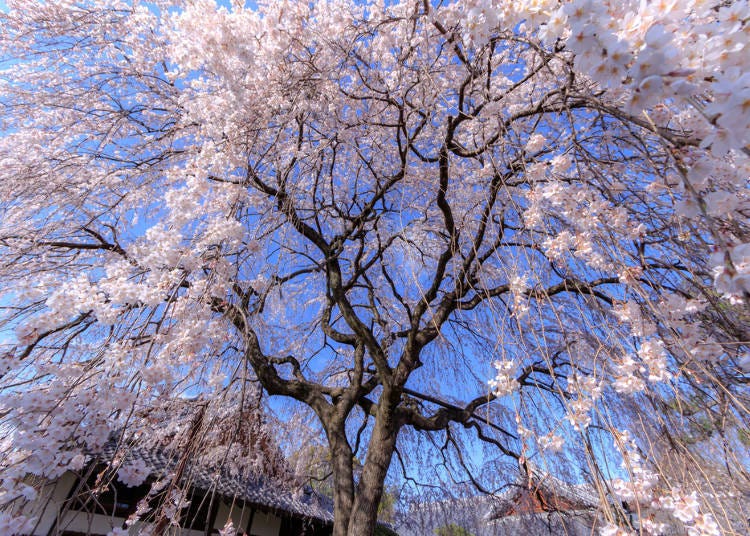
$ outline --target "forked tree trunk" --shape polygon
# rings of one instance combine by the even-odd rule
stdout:
[[[360,479],[357,485],[348,519],[334,519],[334,536],[372,536],[377,526],[378,508],[383,494],[385,478],[395,450],[398,428],[394,420],[394,414],[398,401],[392,401],[386,392],[381,398]]]

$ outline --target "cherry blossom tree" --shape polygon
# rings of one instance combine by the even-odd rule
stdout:
[[[197,415],[175,400],[195,398],[208,464],[230,459],[240,467],[259,464],[243,433],[232,432],[228,415],[242,423],[265,397],[287,400],[297,412],[311,411],[320,426],[292,426],[322,432],[332,460],[335,534],[372,534],[389,467],[408,477],[429,449],[487,492],[498,473],[473,471],[466,444],[483,443],[499,465],[537,466],[574,457],[598,485],[602,534],[659,533],[664,523],[683,522],[691,534],[742,533],[747,512],[732,510],[750,488],[747,451],[750,258],[748,181],[750,129],[750,7],[747,1],[470,0],[451,2],[282,1],[219,8],[213,1],[11,0],[0,18],[0,190],[0,270],[3,318],[0,416],[4,433],[0,502],[15,505],[35,497],[29,474],[45,479],[78,469],[116,433],[134,443],[189,430]],[[34,521],[10,513],[0,523],[7,532],[22,532]],[[601,469],[604,451],[623,464],[618,474]],[[155,427],[153,415],[171,415],[175,426]],[[724,472],[722,483],[704,470],[707,460]],[[636,506],[640,519],[625,517],[620,500]],[[124,477],[135,484],[143,479],[132,467]]]

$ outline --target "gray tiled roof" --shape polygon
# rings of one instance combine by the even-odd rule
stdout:
[[[318,520],[328,524],[333,522],[332,505],[329,499],[318,495],[308,488],[302,493],[296,494],[284,488],[282,484],[263,477],[255,477],[243,478],[220,469],[188,463],[181,483],[203,491],[213,492],[230,500],[242,501],[287,515]],[[100,455],[100,461],[109,462],[118,454],[123,455],[125,462],[141,459],[145,464],[151,477],[158,478],[170,477],[178,464],[179,457],[161,449],[118,446],[115,442],[108,442]]]

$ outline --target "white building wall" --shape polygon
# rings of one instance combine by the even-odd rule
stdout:
[[[258,511],[254,515],[250,532],[250,536],[279,536],[281,523],[281,519],[277,516]]]
[[[33,532],[33,536],[47,536],[47,535],[57,519],[61,508],[77,480],[75,476],[71,473],[67,472],[56,481],[43,486],[38,495],[36,501],[27,505],[22,509],[22,513],[30,517],[39,517]]]
[[[189,529],[182,529],[175,527],[169,527],[165,532],[166,535],[171,536],[205,536],[204,531],[193,530]],[[128,532],[129,536],[138,536],[143,533],[143,529],[151,525],[147,523],[136,522],[130,527]]]
[[[117,527],[121,527],[125,519],[98,514],[74,511],[69,511],[64,514],[58,526],[59,530],[63,530],[79,532],[98,535],[106,534]]]
[[[47,536],[56,523],[57,531],[65,530],[88,533],[94,535],[105,535],[114,528],[123,526],[125,519],[99,514],[76,511],[68,511],[61,515],[61,509],[77,482],[77,478],[73,473],[67,472],[56,481],[45,486],[40,490],[37,500],[25,506],[21,512],[28,516],[39,517],[32,536]],[[222,529],[230,518],[240,535],[244,530],[250,536],[280,536],[281,518],[271,513],[256,511],[249,507],[220,501],[214,523],[214,528]],[[172,528],[166,532],[171,536],[204,536],[204,531]],[[128,531],[131,536],[137,536],[147,524],[135,523]]]
[[[105,535],[117,527],[122,527],[126,519],[98,514],[93,514],[82,512],[67,512],[58,526],[59,530],[66,530],[85,533],[93,535]],[[204,536],[204,531],[187,529],[183,529],[176,527],[169,527],[164,533],[170,536]],[[138,522],[129,527],[128,532],[129,536],[137,536],[141,534],[144,528],[148,527],[150,523],[142,523]],[[47,533],[42,533],[46,536]]]
[[[224,501],[220,501],[214,524],[214,528],[221,529],[225,526],[228,520],[231,519],[233,526],[238,532],[242,531],[246,531],[252,514],[252,509],[248,507],[244,507],[237,504],[231,504]]]
[[[253,515],[251,508],[247,507],[244,508],[236,504],[230,504],[222,501],[219,506],[215,520],[214,528],[218,529],[222,529],[231,517],[234,528],[239,532],[246,531],[249,536],[280,536],[281,518],[273,514],[261,512],[256,510]]]

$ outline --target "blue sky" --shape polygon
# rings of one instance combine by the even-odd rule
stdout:
[[[218,5],[223,6],[229,8],[231,4],[231,0],[216,0]],[[0,0],[0,10],[4,11],[8,10],[7,4],[5,0]],[[246,7],[256,7],[256,2],[252,0],[248,0],[244,3]]]

